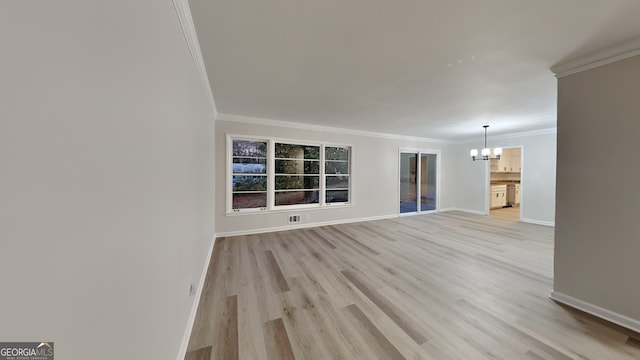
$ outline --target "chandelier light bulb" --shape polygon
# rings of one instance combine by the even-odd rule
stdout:
[[[480,150],[481,157],[478,158],[478,149],[474,149],[470,150],[470,155],[473,161],[478,160],[485,160],[500,159],[502,152],[502,148],[498,147],[493,150],[487,146],[487,132],[489,125],[483,125],[484,131],[484,148]],[[492,151],[495,157],[493,158],[491,157]]]

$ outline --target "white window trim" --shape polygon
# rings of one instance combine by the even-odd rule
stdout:
[[[237,209],[232,209],[233,203],[233,190],[231,185],[233,182],[233,139],[242,140],[266,141],[268,149],[270,145],[270,139],[266,137],[245,135],[233,135],[227,134],[226,155],[227,159],[226,164],[226,179],[225,183],[226,191],[226,213],[232,214],[245,213],[255,213],[267,211],[269,208],[271,193],[269,189],[271,182],[269,176],[270,171],[269,149],[267,155],[267,207],[263,208]]]
[[[322,143],[311,142],[299,140],[289,140],[273,139],[270,148],[271,156],[268,156],[268,161],[272,162],[272,172],[268,175],[272,178],[273,190],[272,188],[273,200],[269,205],[271,210],[294,209],[299,209],[319,207],[323,205],[321,194],[323,190],[321,181],[324,168],[323,163],[323,154],[324,148]],[[277,190],[275,188],[275,176],[276,178],[275,165],[276,160],[275,153],[275,147],[276,143],[290,144],[304,146],[315,146],[319,147],[319,153],[320,157],[317,161],[319,162],[319,172],[317,176],[319,177],[319,189],[318,187],[319,196],[318,203],[287,205],[275,205],[275,195]],[[291,191],[303,191],[307,189],[295,189]],[[296,159],[298,160],[307,161],[307,159]],[[315,161],[315,159],[311,159],[311,161]]]
[[[354,146],[351,144],[328,142],[323,142],[284,138],[263,136],[235,134],[226,134],[226,181],[225,185],[226,201],[226,215],[258,214],[279,212],[293,210],[302,210],[325,209],[335,207],[349,207],[353,206],[353,181],[354,177],[353,172],[353,160]],[[319,174],[320,178],[319,199],[319,203],[309,204],[283,205],[275,206],[275,143],[282,143],[320,147],[320,169]],[[245,140],[266,141],[268,150],[267,157],[267,208],[233,209],[233,190],[231,185],[233,176],[233,140]],[[326,190],[325,157],[325,147],[344,147],[349,149],[348,158],[349,174],[348,201],[342,202],[326,203]]]
[[[322,151],[322,167],[321,171],[323,175],[321,180],[323,188],[322,194],[321,194],[324,206],[341,206],[353,203],[352,197],[353,171],[353,157],[354,147],[351,145],[340,144],[330,143],[324,143]],[[348,160],[348,167],[349,184],[348,191],[349,197],[347,202],[342,202],[326,203],[326,191],[328,190],[326,187],[325,161],[325,154],[324,147],[349,147]]]

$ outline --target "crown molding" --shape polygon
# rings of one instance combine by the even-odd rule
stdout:
[[[207,73],[205,64],[199,43],[188,0],[172,0],[176,13],[192,59],[205,91],[205,93],[212,110],[212,116],[215,118],[217,111],[209,80]]]
[[[542,135],[551,134],[556,134],[557,132],[557,128],[545,128],[547,129],[542,129],[527,131],[512,133],[505,134],[492,136],[492,138],[497,139],[506,139],[523,137],[530,136]]]
[[[419,137],[391,134],[343,128],[316,125],[293,122],[245,116],[220,113],[215,116],[216,120],[253,124],[274,126],[325,132],[346,134],[362,136],[382,138],[396,140],[423,142],[442,144],[450,144],[454,141],[447,140]]]
[[[525,137],[541,135],[552,134],[557,134],[557,128],[548,128],[544,129],[535,130],[520,132],[495,135],[491,135],[491,140],[501,140],[508,139]],[[455,142],[457,144],[464,144],[476,142],[478,141],[478,137],[471,139],[460,140]]]
[[[549,69],[555,74],[557,78],[560,78],[581,72],[622,60],[635,56],[640,55],[640,38],[610,47],[578,58],[570,61],[560,63],[553,66]]]

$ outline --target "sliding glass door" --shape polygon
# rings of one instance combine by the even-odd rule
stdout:
[[[438,156],[437,152],[421,151],[407,151],[401,150],[400,155],[400,213],[417,213],[429,211],[435,211],[437,208],[437,186]]]
[[[400,155],[401,162],[400,171],[400,213],[404,213],[417,212],[417,200],[418,188],[416,180],[417,174],[417,153],[406,153],[402,152]]]

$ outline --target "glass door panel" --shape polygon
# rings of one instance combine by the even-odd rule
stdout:
[[[420,211],[430,211],[436,209],[436,183],[437,155],[433,154],[421,153],[420,156],[421,161],[420,170]]]
[[[417,197],[418,189],[416,180],[417,178],[417,153],[401,153],[400,160],[401,161],[400,168],[400,213],[408,213],[417,211]]]

